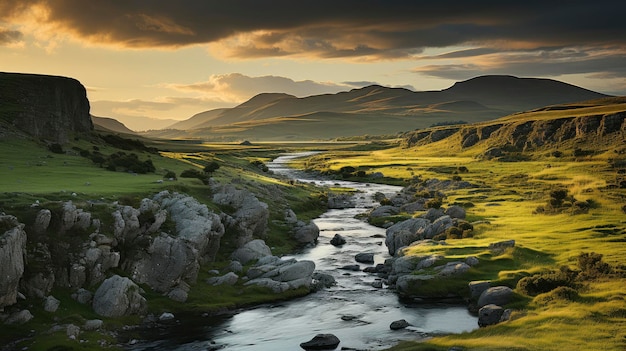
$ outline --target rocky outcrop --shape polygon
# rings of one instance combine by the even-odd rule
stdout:
[[[536,150],[542,147],[548,147],[571,140],[588,140],[597,142],[612,135],[626,135],[626,111],[595,115],[591,114],[583,115],[574,106],[571,117],[557,117],[550,119],[535,119],[531,117],[526,119],[511,119],[504,121],[488,122],[460,127],[440,127],[416,131],[405,134],[403,145],[407,147],[426,144],[446,138],[457,138],[460,148],[469,148],[481,142],[487,143],[490,149],[496,148],[500,150],[507,148],[522,151]],[[551,106],[537,111],[550,110]]]
[[[213,182],[212,186],[213,196],[212,201],[217,204],[234,210],[231,212],[222,214],[222,221],[227,229],[233,230],[238,233],[235,244],[238,248],[255,238],[265,239],[269,217],[269,212],[267,204],[258,200],[254,194],[244,189],[237,189],[232,184],[222,185]]]
[[[0,309],[13,304],[17,301],[19,283],[25,269],[25,255],[27,236],[24,230],[24,224],[18,222],[16,217],[3,214],[0,218],[0,231],[4,231],[0,236]]]
[[[0,73],[0,99],[4,104],[15,107],[11,112],[1,112],[0,117],[11,122],[14,126],[31,135],[57,143],[66,143],[72,133],[88,132],[94,129],[90,114],[90,107],[85,88],[79,81],[70,78],[54,76],[28,74],[6,73]]]
[[[313,275],[315,268],[315,263],[307,260],[298,261],[294,259],[283,260],[275,256],[268,256],[259,259],[257,263],[248,270],[247,276],[250,280],[244,285],[256,285],[266,287],[276,293],[280,293],[302,287],[309,289],[312,287]]]
[[[144,313],[148,307],[145,299],[141,294],[141,289],[134,282],[127,278],[115,275],[110,278],[106,279],[100,286],[96,292],[93,299],[93,308],[95,312],[104,317],[119,317],[136,314]]]
[[[152,199],[143,199],[139,210],[125,208],[117,218],[125,224],[120,231],[126,240],[131,240],[148,243],[148,247],[135,253],[124,266],[131,272],[133,280],[139,283],[145,283],[158,292],[166,293],[182,285],[193,283],[196,281],[199,268],[202,263],[213,261],[219,248],[220,239],[225,232],[219,216],[209,211],[207,207],[193,198],[183,194],[165,191],[158,194]],[[169,218],[175,225],[175,230],[172,234],[163,232],[155,237],[151,233],[160,231],[160,226]],[[152,218],[151,222],[141,223],[137,220],[138,216]],[[125,223],[130,223],[130,228]]]

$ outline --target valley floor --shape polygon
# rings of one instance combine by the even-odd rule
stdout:
[[[510,321],[471,332],[434,338],[426,342],[404,342],[391,350],[447,350],[453,347],[464,350],[562,350],[624,350],[626,346],[626,267],[624,259],[626,236],[626,189],[619,184],[620,170],[613,167],[619,149],[587,157],[568,157],[536,156],[516,162],[507,162],[479,160],[470,154],[447,155],[443,150],[428,145],[421,148],[408,149],[396,148],[371,152],[337,151],[309,159],[299,166],[326,172],[337,172],[347,166],[362,174],[380,172],[387,177],[406,179],[460,179],[473,183],[476,187],[445,192],[442,206],[461,205],[467,209],[468,219],[476,224],[473,238],[447,240],[446,249],[437,252],[448,257],[463,257],[469,254],[486,257],[485,250],[489,243],[502,240],[516,240],[516,251],[498,258],[501,267],[488,278],[514,288],[517,298],[508,307],[514,311]],[[552,292],[529,295],[515,285],[521,278],[558,271],[564,265],[576,271],[581,253],[597,253],[611,268],[610,274],[598,274],[577,283],[573,295]],[[567,196],[563,201],[556,201],[554,190],[564,190]],[[416,248],[406,252],[417,255],[426,253]]]

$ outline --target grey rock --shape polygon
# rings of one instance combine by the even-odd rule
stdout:
[[[212,277],[208,279],[207,278],[207,283],[214,286],[221,285],[235,285],[240,277],[235,273],[234,272],[230,272],[220,277]]]
[[[174,314],[167,312],[165,312],[161,314],[158,319],[161,322],[166,322],[174,320],[175,318]]]
[[[359,253],[355,255],[355,260],[360,263],[374,263],[374,254],[372,253]]]
[[[91,304],[93,298],[93,294],[89,291],[83,288],[81,288],[71,295],[73,299],[82,304]]]
[[[167,295],[169,299],[182,303],[187,301],[189,288],[184,282],[181,282],[178,286],[169,291]]]
[[[502,306],[510,302],[513,295],[513,291],[511,288],[504,286],[497,286],[489,288],[483,292],[480,296],[478,300],[478,307],[482,307],[491,304]]]
[[[375,280],[375,281],[371,283],[371,286],[375,288],[380,289],[383,287],[383,283],[382,280]]]
[[[336,281],[332,275],[326,273],[318,272],[314,272],[312,276],[312,277],[316,283],[316,287],[319,289],[324,288],[328,288],[333,286],[336,285]]]
[[[264,241],[260,239],[256,239],[249,242],[235,251],[231,256],[233,260],[237,260],[242,264],[246,264],[253,260],[257,260],[263,257],[267,256],[271,256],[271,249],[266,245]]]
[[[24,230],[24,224],[19,223],[16,217],[5,215],[0,215],[0,223],[3,228],[11,228],[0,234],[0,278],[0,308],[14,304],[17,300],[18,288],[20,280],[24,272],[25,266],[25,255],[27,236]]]
[[[34,317],[29,310],[22,310],[11,314],[4,322],[5,324],[9,325],[13,325],[15,324],[20,325],[26,323],[32,319],[34,318]]]
[[[478,265],[480,262],[478,258],[474,256],[470,256],[466,258],[465,263],[472,267]]]
[[[466,210],[462,207],[455,205],[453,205],[446,209],[445,214],[451,217],[452,218],[461,219],[465,219],[466,217]]]
[[[182,281],[186,281],[195,282],[199,269],[199,265],[197,252],[186,240],[182,240],[163,234],[153,240],[145,255],[138,255],[138,259],[131,265],[132,277],[136,282],[148,284],[155,291],[164,293],[170,290],[175,286]]]
[[[357,264],[353,264],[355,265],[345,265],[341,267],[338,268],[342,270],[355,271],[360,271],[360,266]]]
[[[292,281],[304,278],[312,278],[312,275],[315,269],[315,262],[306,260],[302,260],[286,266],[279,268],[279,274],[277,280],[284,282]]]
[[[227,205],[236,210],[230,214],[232,220],[228,226],[233,230],[238,233],[237,246],[241,246],[254,238],[265,238],[266,236],[269,217],[269,212],[267,204],[258,200],[254,194],[245,189],[237,189],[231,184],[223,185],[213,184],[211,188],[213,192],[213,202],[219,205]]]
[[[83,329],[87,331],[92,331],[101,329],[103,327],[104,323],[102,320],[98,319],[93,319],[91,320],[87,320],[83,326]]]
[[[473,299],[478,299],[482,293],[491,287],[491,283],[488,281],[472,281],[467,284],[469,285],[468,286],[470,291],[470,297]]]
[[[228,268],[227,268],[230,272],[239,273],[243,272],[243,268],[242,264],[238,261],[231,261],[229,264]]]
[[[490,304],[484,306],[479,309],[478,316],[478,325],[481,327],[492,325],[499,323],[504,312],[503,308],[494,304]]]
[[[396,289],[400,295],[410,295],[414,290],[418,288],[422,285],[426,283],[434,277],[430,275],[404,275],[397,278],[396,284]]]
[[[391,323],[390,325],[390,329],[393,330],[397,330],[404,329],[410,325],[406,320],[402,319],[401,320],[397,320]]]
[[[407,246],[413,242],[422,238],[422,233],[426,227],[427,227],[432,223],[428,220],[423,218],[412,218],[407,220],[399,222],[393,225],[386,230],[386,238],[385,243],[388,249],[390,255],[395,255],[400,248]]]
[[[400,211],[397,207],[389,205],[383,205],[385,206],[380,206],[376,208],[369,212],[369,217],[374,218],[383,217],[387,217],[395,215],[396,215],[401,212]]]
[[[49,296],[44,299],[43,307],[46,312],[50,312],[52,313],[57,311],[60,305],[60,300],[57,299],[52,296]]]
[[[305,244],[313,244],[318,240],[320,230],[315,223],[311,221],[307,224],[304,224],[304,222],[299,221],[294,230],[293,237],[298,243]]]
[[[439,276],[450,276],[459,275],[464,273],[468,271],[471,267],[465,263],[463,262],[450,262],[443,266],[437,267],[439,272],[438,273]]]
[[[429,208],[431,209],[428,209],[427,213],[422,215],[421,217],[430,221],[431,222],[433,222],[440,217],[444,216],[444,211],[441,209]]]
[[[97,290],[93,299],[93,308],[95,312],[102,316],[109,317],[120,317],[133,314],[139,314],[145,312],[147,307],[146,300],[140,293],[141,289],[133,282],[127,278],[114,275],[103,282]]]
[[[33,224],[33,232],[36,234],[41,234],[45,233],[49,226],[51,219],[52,215],[50,210],[48,209],[43,209],[38,212],[38,213]]]
[[[339,193],[330,193],[328,196],[327,207],[330,209],[341,209],[354,207],[353,197],[351,194]]]
[[[318,334],[309,341],[300,344],[300,347],[306,350],[333,350],[339,345],[340,341],[336,335],[330,334]]]
[[[346,242],[345,238],[339,234],[335,234],[333,238],[330,240],[330,244],[334,246],[340,246],[345,244]]]
[[[69,324],[66,328],[66,334],[70,339],[75,340],[77,339],[81,331],[79,327],[73,324]]]
[[[420,201],[416,201],[405,204],[400,207],[400,212],[413,213],[420,211],[423,211],[425,208],[425,201],[423,200],[418,200]]]

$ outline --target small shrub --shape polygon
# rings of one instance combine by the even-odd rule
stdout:
[[[541,304],[546,304],[555,301],[575,301],[579,300],[580,296],[576,290],[570,287],[565,286],[561,286],[554,289],[549,292],[542,294],[536,297],[535,301]]]
[[[53,143],[48,146],[49,151],[50,151],[53,153],[59,154],[63,154],[64,152],[64,151],[61,145],[57,143]]]
[[[621,208],[622,211],[625,215],[626,213],[626,205],[623,205]]]
[[[215,161],[211,161],[204,167],[203,171],[206,173],[211,174],[220,168],[220,164]],[[265,168],[267,168],[266,166]]]
[[[601,276],[606,275],[611,273],[611,266],[607,263],[601,260],[604,255],[593,252],[588,253],[581,253],[578,257],[578,266],[580,270],[579,277],[584,280],[595,279]]]
[[[540,294],[549,292],[559,287],[573,287],[574,278],[577,276],[577,272],[570,270],[569,267],[563,266],[559,271],[539,274],[537,274],[520,279],[517,284],[517,289],[526,295],[535,296]]]
[[[468,173],[469,171],[469,169],[465,166],[459,166],[457,169],[458,172],[461,173]]]
[[[455,181],[462,181],[462,177],[457,175],[456,175],[452,177],[452,180]]]
[[[445,231],[446,235],[446,239],[458,239],[462,238],[463,234],[463,231],[459,228],[454,226],[449,228]]]
[[[177,178],[175,172],[168,170],[166,170],[166,172],[164,176],[162,177],[165,179],[171,179],[176,180]]]

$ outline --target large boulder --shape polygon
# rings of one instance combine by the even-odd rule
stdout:
[[[147,284],[153,289],[158,292],[167,292],[182,281],[191,282],[195,282],[200,266],[197,259],[197,252],[187,241],[172,237],[166,234],[163,234],[153,240],[147,252],[137,255],[142,258],[137,259],[131,267],[133,281]]]
[[[213,184],[212,188],[213,194],[213,202],[219,205],[227,206],[235,210],[228,214],[232,219],[224,221],[230,227],[236,231],[238,234],[236,245],[240,246],[255,238],[266,238],[269,215],[268,205],[258,200],[254,194],[247,190],[243,189],[236,189],[232,184],[224,185]]]
[[[489,304],[484,306],[479,310],[478,315],[478,323],[480,327],[483,327],[496,324],[500,322],[505,310],[501,307],[494,304]]]
[[[491,304],[502,306],[510,302],[513,295],[513,291],[511,288],[504,286],[498,286],[489,288],[482,292],[478,300],[478,308]]]
[[[303,287],[310,289],[312,285],[315,266],[314,262],[305,260],[301,261],[296,261],[295,259],[283,260],[274,256],[268,256],[261,259],[252,267],[248,270],[247,275],[250,280],[244,285],[256,285],[266,287],[277,293],[281,293],[286,291]]]
[[[19,282],[24,272],[25,266],[25,253],[27,236],[24,230],[24,224],[18,222],[17,217],[6,215],[0,216],[0,228],[9,228],[0,235],[0,308],[14,304],[17,300]]]
[[[320,231],[318,226],[312,221],[307,224],[299,220],[293,230],[293,237],[298,243],[303,244],[314,244],[317,240],[319,236]]]
[[[247,243],[243,246],[233,252],[231,256],[233,260],[239,261],[242,264],[246,264],[251,261],[260,259],[261,257],[271,256],[271,250],[262,239],[257,239],[251,241]]]
[[[120,317],[135,314],[140,314],[145,312],[147,308],[146,300],[141,294],[141,288],[128,278],[115,275],[103,281],[93,297],[93,308],[96,313],[105,317]]]
[[[399,249],[410,244],[411,243],[422,238],[422,233],[431,223],[430,221],[424,218],[412,218],[407,220],[399,222],[393,225],[386,230],[386,238],[385,243],[387,246],[390,255],[395,255]]]
[[[219,249],[220,239],[224,235],[225,229],[219,216],[208,209],[207,206],[199,202],[195,198],[179,193],[171,193],[167,191],[163,191],[155,196],[154,200],[160,203],[160,210],[165,210],[169,213],[169,217],[176,224],[176,237],[186,241],[190,243],[194,249],[198,251],[197,257],[201,263],[213,261]]]

